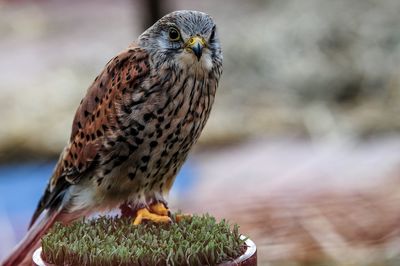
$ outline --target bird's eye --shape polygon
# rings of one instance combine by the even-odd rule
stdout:
[[[180,34],[178,30],[176,28],[172,27],[169,30],[169,39],[172,41],[176,41],[180,40]]]

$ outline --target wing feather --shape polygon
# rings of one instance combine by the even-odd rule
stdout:
[[[102,156],[106,157],[108,152],[104,145],[108,138],[116,135],[118,130],[117,119],[117,109],[118,101],[122,101],[123,90],[128,87],[132,88],[136,87],[149,72],[148,55],[146,51],[133,45],[110,60],[106,65],[104,69],[94,81],[87,91],[86,95],[81,102],[77,110],[73,121],[72,130],[68,145],[64,149],[56,166],[47,188],[42,198],[32,219],[32,224],[43,210],[49,207],[55,200],[69,185],[79,182],[82,176],[88,174],[91,168],[96,166]]]

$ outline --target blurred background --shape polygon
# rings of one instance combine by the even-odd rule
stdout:
[[[0,259],[5,256],[25,232],[31,215],[51,173],[60,152],[67,141],[74,113],[88,86],[110,58],[126,47],[153,21],[169,11],[180,9],[195,9],[209,13],[217,23],[224,53],[224,73],[211,117],[199,142],[178,178],[170,199],[173,208],[196,213],[207,212],[240,224],[242,232],[253,239],[258,247],[260,265],[400,265],[400,74],[400,0],[251,0],[188,1],[104,0],[65,1],[59,0],[0,0]]]

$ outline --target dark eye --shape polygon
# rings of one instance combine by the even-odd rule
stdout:
[[[180,34],[178,30],[176,28],[172,27],[169,30],[169,39],[172,41],[176,41],[180,40]]]

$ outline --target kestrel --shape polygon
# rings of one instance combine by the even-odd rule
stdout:
[[[151,220],[155,222],[169,222],[167,203],[164,197],[170,189],[178,172],[205,125],[212,107],[219,79],[222,73],[222,53],[214,22],[209,15],[196,11],[176,11],[165,16],[139,36],[137,40],[107,63],[103,71],[96,77],[76,111],[69,142],[62,152],[53,174],[33,216],[29,231],[26,236],[3,265],[19,265],[39,243],[41,235],[56,221],[68,223],[80,217],[89,215],[96,212],[117,208],[123,204],[136,212],[134,224],[138,224],[145,220]]]

